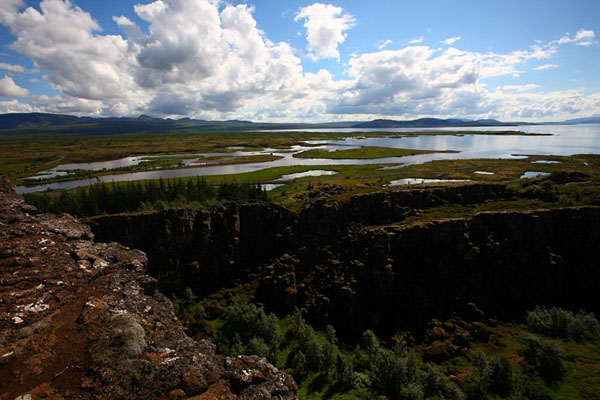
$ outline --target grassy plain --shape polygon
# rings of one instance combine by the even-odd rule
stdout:
[[[373,159],[389,157],[399,157],[423,154],[439,153],[445,151],[436,151],[418,150],[382,147],[366,146],[364,147],[338,150],[334,151],[330,151],[323,149],[313,149],[294,154],[294,157],[299,158],[333,159]]]
[[[79,163],[114,160],[130,156],[149,155],[159,155],[233,151],[226,149],[231,146],[242,146],[250,150],[257,150],[267,148],[286,149],[307,140],[330,140],[341,139],[348,136],[376,137],[389,136],[390,132],[353,132],[352,134],[340,132],[212,132],[161,132],[95,135],[77,134],[56,129],[51,133],[41,133],[24,135],[0,133],[0,176],[13,180],[33,175],[40,171],[52,168],[65,163]],[[450,132],[425,131],[405,133],[401,136],[452,134],[462,135],[467,132]],[[526,135],[521,132],[468,132],[468,134],[484,135]]]

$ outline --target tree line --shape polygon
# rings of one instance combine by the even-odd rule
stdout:
[[[107,183],[101,182],[88,186],[60,192],[48,192],[25,194],[25,199],[28,203],[37,207],[40,212],[58,213],[68,213],[77,217],[86,217],[98,215],[172,208],[195,207],[215,204],[226,201],[248,201],[255,200],[264,201],[268,200],[267,192],[257,184],[224,183],[217,186],[208,184],[203,176],[194,178],[181,178],[140,181],[130,181],[122,183]]]

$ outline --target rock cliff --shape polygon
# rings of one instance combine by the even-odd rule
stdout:
[[[526,310],[536,305],[551,305],[600,312],[600,302],[595,292],[600,285],[600,271],[596,248],[600,240],[600,207],[594,206],[520,212],[487,212],[468,217],[405,226],[398,223],[419,210],[445,204],[469,205],[512,198],[516,195],[501,185],[474,184],[462,186],[392,191],[354,196],[345,201],[318,200],[297,215],[271,204],[226,205],[208,210],[165,211],[146,215],[100,217],[92,221],[92,228],[102,240],[112,240],[143,249],[149,253],[151,272],[178,274],[174,281],[205,293],[215,290],[238,279],[258,282],[255,299],[271,310],[286,313],[299,306],[316,327],[331,322],[342,336],[357,336],[367,328],[384,335],[408,329],[417,335],[423,334],[432,318],[443,320],[464,312],[468,303],[475,303],[488,314],[509,320],[520,320]]]
[[[88,226],[67,215],[40,215],[5,183],[0,188],[0,399],[29,398],[88,398],[111,399],[128,398],[213,399],[217,398],[262,399],[295,399],[296,384],[291,377],[277,370],[264,359],[253,356],[225,357],[216,354],[214,345],[207,341],[197,342],[187,337],[173,313],[170,301],[156,291],[156,280],[145,274],[147,260],[144,253],[119,244],[95,242]]]

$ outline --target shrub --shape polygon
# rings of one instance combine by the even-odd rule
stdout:
[[[483,386],[483,384],[486,380],[489,373],[489,366],[486,355],[483,351],[479,350],[475,350],[473,354],[473,364],[475,368],[477,375],[478,385],[477,383],[477,388],[481,389]]]
[[[237,297],[226,311],[223,324],[216,334],[216,342],[218,347],[221,352],[228,355],[247,354],[257,354],[256,351],[260,351],[262,356],[266,356],[271,362],[275,362],[280,335],[277,317],[271,314],[267,315],[262,308],[247,302],[240,297]]]
[[[294,370],[294,376],[297,380],[301,381],[308,373],[308,369],[306,357],[302,351],[298,351],[294,356],[292,363]]]
[[[374,356],[379,350],[379,341],[377,337],[372,330],[368,330],[363,333],[362,342],[362,346],[363,348],[369,356]]]
[[[336,358],[335,367],[335,376],[338,384],[343,387],[348,387],[351,385],[353,377],[353,372],[352,365],[348,361],[342,354],[338,353]]]
[[[536,368],[536,370],[543,379],[549,382],[557,381],[563,378],[566,372],[566,367],[563,360],[563,354],[559,347],[555,344],[548,341],[541,340],[533,337],[525,337],[526,346],[523,352],[528,362]]]
[[[533,310],[528,312],[525,318],[530,331],[552,337],[558,338],[571,339],[580,342],[586,340],[592,340],[597,339],[600,335],[600,325],[594,314],[581,311],[575,314],[570,311],[559,308],[551,308],[537,307]]]
[[[513,368],[510,362],[507,358],[503,357],[502,358],[494,359],[490,364],[490,370],[487,381],[487,387],[489,391],[502,397],[507,397],[512,393],[514,385],[514,375]]]
[[[419,387],[419,392],[421,391],[418,380],[415,368],[410,368],[406,358],[397,356],[394,352],[384,349],[379,349],[374,358],[370,373],[370,377],[373,384],[373,388],[378,392],[386,395],[392,398],[406,399],[407,398],[413,398],[412,395],[415,394],[415,386]]]
[[[523,384],[522,389],[522,394],[526,399],[531,400],[552,400],[552,397],[543,381],[538,378],[533,379],[526,379]]]
[[[422,381],[423,383],[423,392],[426,399],[431,397],[435,398],[458,399],[461,397],[461,393],[457,386],[444,375],[429,364],[427,364],[424,369]]]
[[[368,375],[364,373],[359,372],[355,372],[353,373],[352,382],[352,387],[356,389],[362,389],[367,388],[371,386],[371,381]]]
[[[328,342],[335,345],[337,342],[336,332],[333,326],[331,325],[327,325],[326,330],[326,338]]]

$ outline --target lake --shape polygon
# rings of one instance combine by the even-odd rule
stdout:
[[[230,156],[265,154],[273,154],[283,158],[273,161],[233,165],[193,166],[195,159],[185,159],[184,163],[187,168],[138,172],[106,175],[95,178],[53,183],[26,187],[18,185],[17,192],[26,193],[51,189],[67,189],[92,184],[99,181],[105,182],[182,177],[204,175],[221,175],[251,172],[271,167],[299,165],[314,165],[405,164],[418,164],[434,160],[483,158],[498,159],[522,158],[528,155],[549,155],[600,154],[600,124],[584,124],[580,125],[546,125],[503,127],[434,128],[352,129],[321,129],[312,131],[354,133],[358,132],[381,131],[389,132],[391,136],[371,138],[350,137],[339,140],[306,141],[312,146],[294,146],[289,150],[266,149],[259,151],[238,151],[231,153],[218,153],[196,154],[200,156],[225,155]],[[294,158],[293,154],[316,147],[331,150],[371,146],[442,151],[453,150],[457,153],[439,153],[363,160],[343,159],[314,159]],[[531,133],[547,133],[553,136],[535,136],[451,135],[405,137],[393,137],[404,132],[425,131],[505,131],[510,130]],[[84,169],[108,169],[137,164],[150,157],[139,156],[97,163],[61,165],[45,173],[58,173],[65,170]]]

